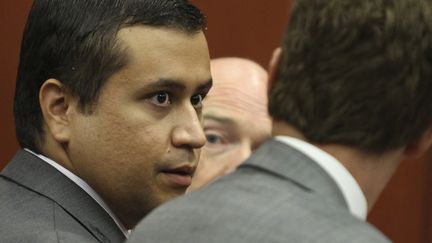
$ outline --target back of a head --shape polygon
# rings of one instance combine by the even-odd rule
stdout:
[[[117,32],[123,27],[137,25],[144,25],[156,27],[177,29],[186,33],[196,33],[205,29],[205,21],[201,12],[186,0],[76,0],[72,1],[54,0],[35,0],[29,15],[23,38],[14,102],[14,113],[17,137],[21,146],[39,153],[40,145],[43,141],[43,120],[38,98],[40,86],[47,80],[51,78],[61,80],[67,91],[79,98],[79,105],[83,112],[90,113],[105,82],[110,76],[126,65],[128,59],[125,53],[125,48],[117,39]]]
[[[432,5],[426,0],[365,0],[357,1],[335,0],[297,0],[294,6],[283,44],[283,52],[270,93],[269,112],[274,119],[286,122],[302,132],[306,139],[313,143],[324,144],[334,143],[348,145],[364,150],[378,153],[405,145],[419,137],[432,123],[432,103],[429,98],[432,91]]]

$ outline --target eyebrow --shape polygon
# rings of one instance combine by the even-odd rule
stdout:
[[[181,82],[176,80],[168,79],[160,79],[155,82],[146,85],[146,89],[167,89],[176,91],[180,92],[185,90],[186,86]],[[197,87],[196,90],[201,92],[202,91],[207,91],[211,88],[213,83],[212,79],[209,79],[202,84]]]
[[[206,82],[199,86],[198,87],[196,90],[199,92],[206,92],[206,93],[210,90],[213,85],[213,80],[211,79],[207,80]]]
[[[178,93],[184,92],[185,88],[186,90],[186,85],[185,85],[180,81],[172,79],[160,79],[156,81],[148,84],[147,84],[139,90],[145,91],[146,89],[147,91],[152,90],[169,90],[173,92]],[[214,80],[210,79],[197,86],[193,93],[208,93],[210,89],[213,85],[213,81]]]
[[[216,115],[210,114],[204,114],[203,117],[204,119],[208,119],[213,120],[220,123],[232,126],[235,126],[236,124],[236,123],[233,119],[226,117],[221,117]]]
[[[148,89],[167,89],[181,91],[185,90],[187,88],[182,83],[175,80],[167,79],[160,79],[156,81],[146,85],[145,88]]]

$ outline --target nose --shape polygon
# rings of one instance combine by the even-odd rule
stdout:
[[[206,137],[204,133],[201,121],[201,117],[197,113],[194,108],[185,110],[176,116],[175,119],[176,124],[173,130],[172,135],[172,142],[174,146],[179,147],[189,147],[194,149],[199,148],[205,145],[206,141]]]

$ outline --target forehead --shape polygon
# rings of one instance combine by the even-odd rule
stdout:
[[[118,73],[126,79],[130,81],[141,80],[157,80],[164,79],[181,81],[186,83],[191,82],[201,82],[211,79],[209,57],[207,43],[203,32],[187,33],[179,30],[163,27],[139,26],[135,26],[122,28],[118,33],[118,40],[121,47],[127,56],[127,65]]]
[[[238,58],[221,58],[219,59],[215,59],[211,61],[211,70],[213,78],[215,81],[214,92],[223,92],[227,90],[231,90],[235,91],[240,90],[260,101],[265,101],[267,94],[266,94],[268,78],[267,72],[259,65],[249,60]]]
[[[267,102],[263,99],[258,98],[257,96],[253,96],[252,94],[238,88],[234,89],[224,89],[217,92],[213,92],[213,87],[208,96],[204,101],[203,114],[217,114],[226,116],[236,120],[253,123],[262,121],[262,119],[267,118]]]
[[[224,59],[219,61],[212,61],[211,65],[211,69],[213,80],[213,88],[209,93],[205,101],[204,112],[217,113],[226,113],[236,117],[238,116],[244,119],[267,117],[267,73],[260,67],[250,62],[237,59]]]

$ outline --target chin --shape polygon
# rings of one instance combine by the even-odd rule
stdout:
[[[173,189],[168,192],[160,199],[160,203],[164,203],[171,200],[183,195],[186,193],[186,189],[188,188],[181,188],[183,189],[178,188],[176,189],[175,190]]]

